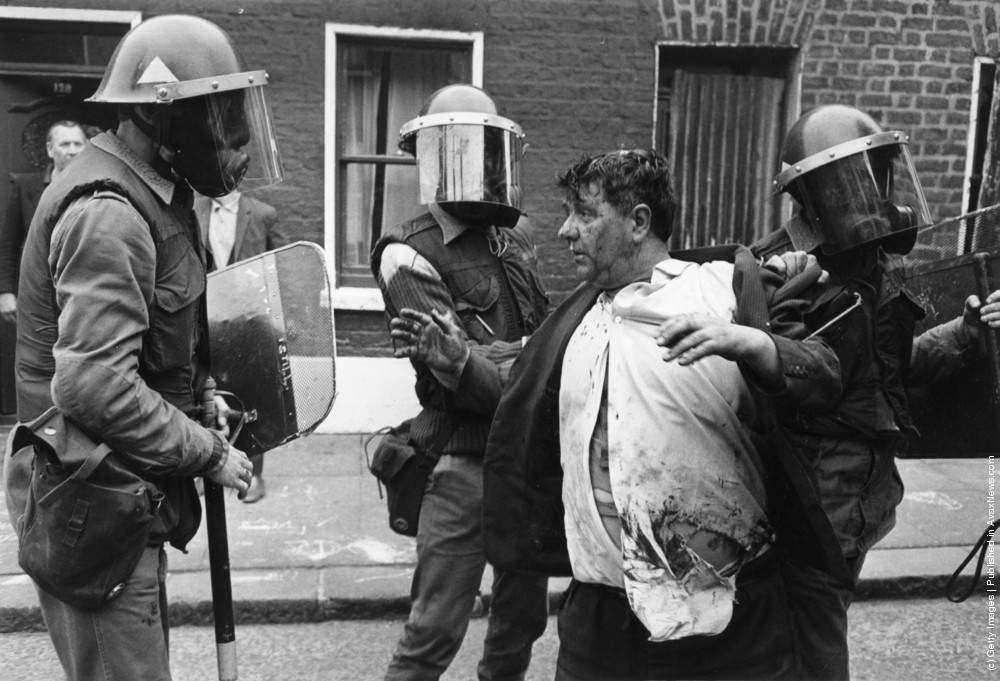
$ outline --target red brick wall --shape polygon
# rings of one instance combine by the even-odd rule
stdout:
[[[321,241],[323,225],[324,22],[485,32],[484,86],[496,97],[504,113],[523,125],[530,147],[526,160],[526,207],[535,225],[541,266],[547,284],[557,300],[574,285],[573,274],[563,246],[554,236],[562,218],[553,179],[556,172],[587,152],[652,144],[657,42],[792,45],[802,47],[801,110],[830,101],[863,107],[889,128],[900,128],[912,134],[912,149],[936,219],[959,212],[969,110],[973,57],[1000,55],[996,0],[927,1],[901,0],[410,0],[265,1],[247,0],[240,11],[228,0],[121,1],[45,0],[24,5],[140,10],[146,17],[167,12],[193,12],[215,21],[231,33],[251,67],[267,67],[272,77],[270,91],[288,180],[265,195],[303,238]],[[339,350],[346,354],[387,354],[380,314],[337,312]]]

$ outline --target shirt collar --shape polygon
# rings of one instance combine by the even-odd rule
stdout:
[[[216,198],[212,198],[212,203],[218,205],[229,212],[233,213],[237,212],[237,208],[240,197],[240,192],[230,192],[232,193]]]
[[[171,205],[176,187],[173,181],[162,176],[148,163],[137,156],[134,151],[123,142],[110,130],[91,139],[90,143],[96,147],[116,157],[134,172],[153,192],[164,204]]]
[[[427,206],[430,213],[435,220],[440,226],[444,237],[443,241],[446,245],[460,236],[471,227],[469,225],[459,220],[448,213],[436,203],[429,203]]]
[[[674,258],[668,258],[661,261],[654,266],[650,279],[650,283],[665,283],[678,276],[689,267],[695,266],[695,263]]]

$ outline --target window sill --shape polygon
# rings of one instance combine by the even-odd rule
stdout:
[[[379,311],[384,311],[384,303],[380,291],[376,288],[348,287],[332,289],[331,293],[334,310]]]

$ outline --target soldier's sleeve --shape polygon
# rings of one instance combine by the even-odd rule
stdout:
[[[813,410],[826,409],[835,405],[842,395],[845,372],[845,366],[836,348],[843,345],[841,336],[845,333],[846,325],[836,324],[814,334],[826,320],[823,312],[817,313],[816,302],[830,294],[818,281],[820,270],[808,270],[787,281],[774,273],[762,268],[761,275],[769,292],[770,334],[777,350],[780,367],[780,377],[767,381],[763,380],[755,381],[758,387],[775,399],[776,404],[796,409]]]
[[[138,360],[149,324],[148,308],[154,294],[156,250],[148,227],[135,209],[122,198],[105,195],[82,199],[71,205],[53,232],[50,262],[59,312],[57,341],[53,349],[55,372],[52,381],[52,394],[55,404],[86,431],[129,459],[136,472],[153,476],[202,474],[222,454],[216,438],[153,390],[138,375]]]
[[[389,316],[396,316],[402,308],[410,308],[429,314],[431,310],[450,313],[461,327],[461,322],[449,290],[431,264],[411,247],[404,244],[389,244],[382,252],[379,273],[379,283]],[[480,344],[470,340],[470,354],[458,382],[454,383],[446,378],[437,376],[437,386],[423,387],[431,393],[423,396],[442,405],[447,404],[454,408],[491,416],[499,400],[510,364],[520,349],[520,343],[500,342]]]
[[[915,338],[912,347],[909,372],[907,376],[907,383],[913,385],[928,385],[951,375],[962,367],[969,355],[969,351],[975,348],[976,340],[963,320],[959,317],[931,328]]]

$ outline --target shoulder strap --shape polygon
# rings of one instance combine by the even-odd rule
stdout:
[[[448,425],[440,431],[431,445],[426,452],[426,456],[436,462],[442,454],[444,449],[454,432],[456,428],[454,421],[451,417],[450,413],[446,412],[447,416]]]
[[[87,456],[83,464],[74,473],[71,477],[78,480],[87,480],[101,462],[110,454],[111,450],[106,444],[101,443],[94,448]]]

